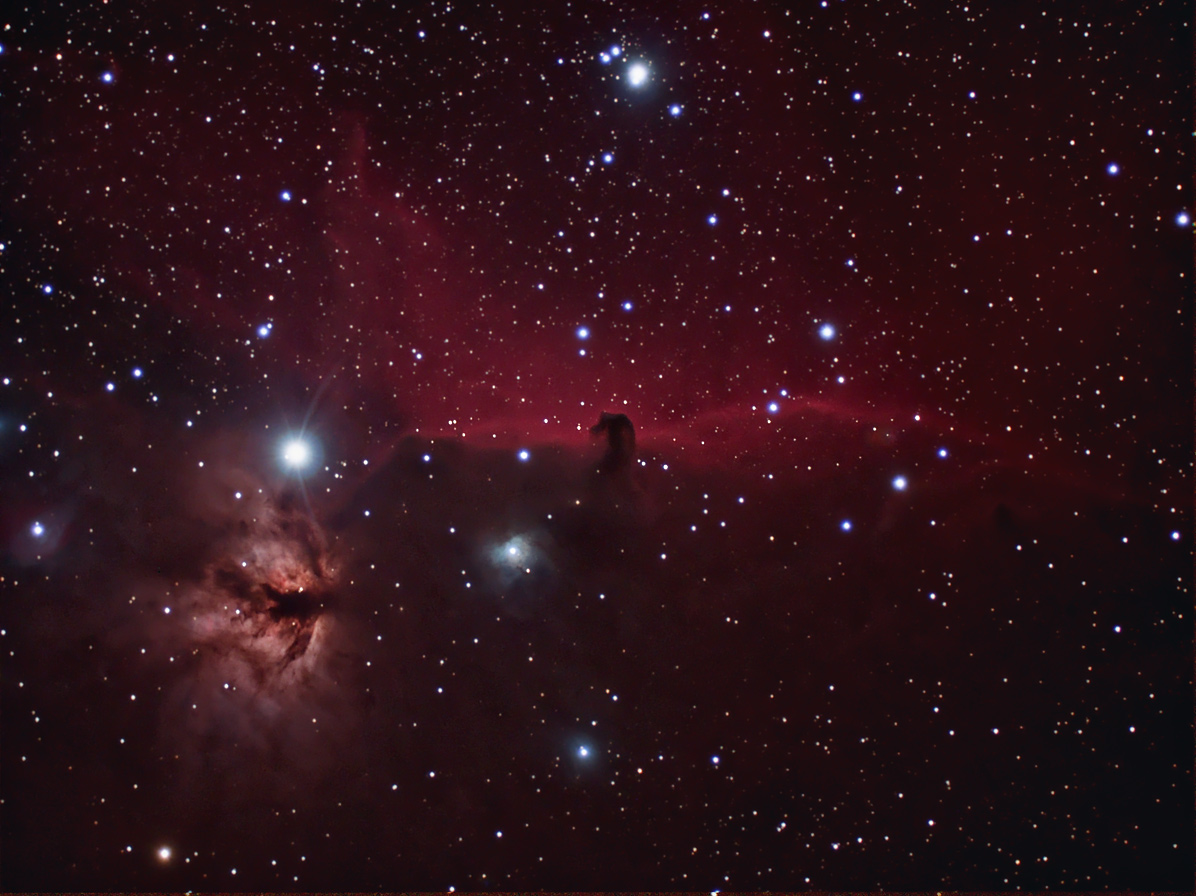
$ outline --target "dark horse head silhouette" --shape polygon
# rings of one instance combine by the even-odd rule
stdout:
[[[613,472],[629,467],[635,451],[635,439],[634,428],[629,418],[624,414],[615,414],[603,412],[598,422],[591,429],[591,433],[597,436],[605,434],[607,439],[607,449],[600,464],[600,471],[605,472]]]

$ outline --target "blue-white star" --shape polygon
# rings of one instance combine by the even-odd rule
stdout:
[[[630,65],[626,72],[626,78],[631,87],[641,87],[648,81],[649,77],[650,71],[647,65],[641,62],[637,62]]]
[[[300,470],[308,466],[312,458],[312,449],[309,443],[298,437],[292,437],[283,443],[281,450],[281,457],[285,465],[294,470]]]

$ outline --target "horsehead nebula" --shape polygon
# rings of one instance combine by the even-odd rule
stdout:
[[[1011,4],[570,4],[303,4],[301,16],[252,0],[207,17],[172,4],[72,3],[14,3],[0,47],[0,609],[0,886],[28,892],[631,890],[1187,890],[1196,862],[1192,792],[1192,217],[1190,3],[1105,4],[1100,17],[1027,14]]]

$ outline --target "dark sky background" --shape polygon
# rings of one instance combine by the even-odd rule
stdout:
[[[1193,883],[1192,690],[1192,11],[1190,3],[772,3],[346,4],[301,2],[213,5],[27,3],[0,24],[0,712],[0,885],[15,890],[478,889],[1189,889]],[[602,412],[630,418],[636,451],[608,456]]]

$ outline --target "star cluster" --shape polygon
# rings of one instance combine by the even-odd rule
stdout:
[[[14,890],[1187,889],[1193,877],[1191,5],[1169,2],[1095,12],[1072,5],[830,3],[817,4],[372,6],[245,3],[226,9],[33,4],[9,16],[0,50],[0,277],[0,643],[1,885]]]

